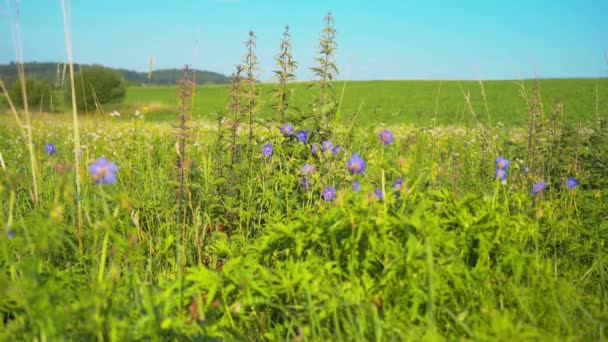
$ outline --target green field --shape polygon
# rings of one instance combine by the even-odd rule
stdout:
[[[333,87],[337,98],[342,100],[340,115],[343,122],[350,122],[356,115],[358,124],[373,125],[381,123],[430,125],[436,116],[438,124],[470,124],[475,122],[472,112],[476,113],[478,121],[487,122],[489,116],[493,124],[501,123],[508,126],[524,124],[528,118],[528,111],[522,93],[523,88],[531,98],[539,84],[545,114],[550,114],[558,102],[564,105],[564,119],[569,122],[593,121],[599,112],[608,105],[608,78],[598,79],[553,79],[517,81],[486,81],[482,83],[475,81],[366,81],[334,82]],[[145,107],[150,108],[149,120],[160,122],[172,121],[176,116],[178,103],[176,86],[156,86],[142,87],[128,87],[126,100],[119,104],[105,104],[102,109],[107,113],[116,110],[125,113],[127,118],[136,110]],[[226,113],[229,85],[203,85],[196,87],[193,116],[197,119],[214,122],[218,113]],[[310,113],[310,105],[316,95],[314,89],[310,89],[308,83],[290,83],[292,113]],[[257,109],[259,118],[274,119],[272,92],[275,84],[259,84],[260,97]],[[60,91],[56,96],[56,111],[61,112],[70,112]],[[0,102],[0,111],[8,110],[3,98]],[[465,101],[468,95],[471,106]],[[482,85],[485,92],[485,100],[482,91]]]
[[[428,125],[437,112],[438,123],[451,124],[470,123],[473,119],[465,99],[465,94],[470,94],[470,101],[480,120],[486,121],[487,117],[485,103],[487,103],[491,119],[496,123],[501,122],[508,126],[524,123],[527,119],[527,109],[521,93],[521,83],[517,81],[484,81],[483,85],[487,102],[483,99],[480,83],[472,81],[354,81],[352,82],[335,82],[333,86],[338,98],[344,93],[341,113],[345,121],[349,121],[355,113],[359,112],[358,122],[364,124],[376,124],[382,122],[389,124],[397,124],[406,123]],[[545,112],[550,114],[556,103],[564,104],[564,117],[571,122],[591,120],[596,116],[596,108],[605,108],[608,104],[608,79],[548,79],[539,81]],[[128,91],[125,111],[153,103],[151,120],[172,120],[177,109],[177,89],[173,87],[130,87]],[[209,85],[197,87],[195,102],[195,116],[207,120],[215,119],[216,113],[225,111],[228,94],[228,86]],[[303,113],[307,112],[314,95],[306,83],[297,83],[290,86],[293,91],[292,100],[296,109]],[[272,118],[274,112],[271,107],[272,84],[260,84],[262,97],[259,109],[261,117]],[[534,92],[536,82],[529,79],[522,84],[530,95]]]

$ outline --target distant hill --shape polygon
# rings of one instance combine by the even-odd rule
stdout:
[[[29,62],[24,64],[26,75],[56,83],[60,82],[63,74],[64,64]],[[183,70],[179,69],[162,69],[153,71],[150,84],[157,85],[167,85],[176,84],[183,76]],[[219,73],[208,71],[196,70],[196,84],[226,84],[230,82],[230,78]],[[144,84],[148,83],[148,73],[122,69],[113,69],[120,72],[127,82],[134,84]],[[17,65],[13,63],[9,64],[0,65],[0,76],[6,83],[10,83],[18,78]],[[78,71],[78,65],[75,65],[75,71]]]

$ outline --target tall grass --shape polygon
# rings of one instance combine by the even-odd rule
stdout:
[[[78,240],[78,244],[81,251],[83,250],[82,228],[83,224],[82,215],[81,188],[81,179],[80,156],[81,148],[77,106],[76,101],[76,96],[74,74],[74,65],[72,51],[72,45],[70,19],[70,8],[66,6],[65,0],[61,0],[61,4],[63,17],[64,32],[70,77],[71,100],[72,112],[73,146],[76,190],[77,218]]]

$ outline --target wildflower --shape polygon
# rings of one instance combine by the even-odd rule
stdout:
[[[50,143],[46,143],[45,145],[45,149],[47,154],[52,155],[55,153],[56,153],[56,146],[54,144]]]
[[[328,201],[333,200],[336,196],[336,189],[328,186],[323,190],[322,195],[326,201]]]
[[[272,144],[269,143],[262,146],[262,152],[263,156],[270,157],[273,153],[273,148]]]
[[[309,186],[311,185],[311,181],[308,179],[304,177],[303,177],[301,181],[301,184],[304,190],[308,190]]]
[[[310,175],[314,173],[314,166],[308,163],[304,165],[301,170],[304,175]]]
[[[95,162],[89,165],[89,172],[93,178],[96,184],[111,184],[115,183],[117,179],[116,175],[117,169],[117,165],[113,162],[109,161],[104,157],[99,157]]]
[[[351,174],[358,174],[362,173],[365,169],[366,165],[364,160],[360,157],[358,153],[353,153],[346,166],[348,170]]]
[[[533,185],[531,192],[531,194],[535,195],[539,193],[544,191],[546,189],[546,185],[544,181],[540,181]]]
[[[509,167],[510,163],[509,160],[503,157],[500,156],[496,159],[495,164],[496,166],[494,174],[496,180],[499,180],[505,183],[507,178],[507,171]]]
[[[285,123],[287,124],[282,125],[280,131],[281,129],[281,133],[285,136],[291,136],[293,133],[293,127],[291,124]]]
[[[338,154],[340,150],[340,145],[337,145],[333,147],[332,150],[332,155],[334,155],[334,156]]]
[[[358,180],[354,180],[353,183],[353,191],[355,192],[359,192],[360,188],[360,184]]]
[[[374,191],[374,193],[378,199],[382,199],[384,195],[381,188],[376,188]]]
[[[326,152],[331,150],[333,147],[332,142],[329,140],[327,140],[322,142],[322,146],[321,148],[322,152]]]
[[[311,150],[312,154],[317,154],[318,152],[318,147],[317,145],[313,143],[311,147]]]
[[[503,157],[499,156],[496,160],[495,162],[496,164],[496,168],[499,169],[506,171],[508,170],[510,164],[509,160]]]
[[[139,110],[136,110],[134,114],[134,118],[135,117],[137,118],[141,116],[141,114]]]
[[[392,187],[394,189],[399,190],[403,188],[403,178],[398,178],[395,182]]]
[[[388,145],[392,144],[394,138],[392,133],[388,130],[384,130],[378,134],[381,141],[384,145]]]
[[[395,182],[392,187],[395,191],[396,189],[395,196],[397,198],[401,197],[400,196],[400,192],[403,188],[404,187],[403,182],[403,178],[398,178]]]
[[[6,227],[7,237],[10,239],[14,238],[16,234],[15,231],[14,232],[8,224]]]
[[[305,130],[301,130],[296,133],[296,138],[300,141],[306,143],[308,139],[309,130],[307,129]]]
[[[504,169],[496,168],[494,173],[495,177],[496,180],[505,181],[506,181],[507,177],[506,171]]]
[[[112,117],[119,117],[120,115],[120,113],[115,110],[111,112],[110,115]]]
[[[567,187],[571,189],[575,188],[576,187],[580,184],[578,180],[574,177],[569,177],[565,182]]]
[[[528,173],[529,171],[529,167],[528,166],[524,166],[523,171],[525,172],[523,173]]]

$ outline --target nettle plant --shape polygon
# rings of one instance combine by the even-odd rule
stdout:
[[[289,103],[289,99],[292,94],[292,90],[288,90],[287,87],[289,82],[295,79],[295,72],[297,68],[297,63],[293,58],[291,51],[291,38],[289,30],[289,26],[285,26],[280,45],[280,52],[276,55],[275,60],[278,68],[272,72],[277,76],[278,85],[273,90],[273,107],[276,111],[276,120],[281,124],[285,124],[288,117],[290,108]],[[299,118],[291,118],[299,123]]]
[[[317,96],[315,100],[312,104],[312,114],[317,133],[324,138],[331,138],[331,123],[339,105],[336,100],[335,91],[331,83],[339,73],[337,65],[335,61],[335,53],[337,48],[336,35],[336,30],[334,26],[334,20],[333,15],[330,11],[324,19],[325,25],[321,32],[318,47],[320,56],[315,59],[317,65],[311,69],[316,77],[316,80],[310,85],[317,89]]]
[[[260,199],[257,195],[258,191],[265,192],[265,186],[271,183],[264,179],[261,190],[256,179],[260,176],[258,165],[266,165],[266,171],[276,167],[267,161],[272,155],[272,149],[277,143],[282,145],[279,151],[288,153],[290,157],[306,160],[315,155],[317,146],[333,144],[330,138],[330,123],[332,114],[336,108],[335,98],[331,84],[338,70],[333,58],[336,43],[331,12],[325,19],[326,24],[320,40],[320,52],[322,57],[318,58],[319,68],[313,69],[319,78],[314,84],[318,87],[319,96],[315,101],[312,120],[292,116],[294,123],[303,126],[295,132],[292,123],[286,122],[289,111],[289,91],[286,84],[295,77],[296,64],[291,54],[291,44],[288,26],[285,29],[280,46],[281,50],[276,59],[279,68],[275,73],[279,81],[274,93],[274,106],[281,125],[279,135],[263,144],[261,137],[255,135],[259,97],[259,90],[256,85],[257,81],[258,60],[255,51],[255,34],[251,31],[245,44],[246,48],[243,64],[237,66],[231,83],[227,108],[227,117],[218,120],[219,125],[215,146],[218,174],[225,175],[226,179],[219,180],[216,187],[221,205],[214,206],[226,208],[218,218],[230,233],[238,227],[248,227],[245,231],[253,229],[253,222],[263,222],[264,209],[268,204],[268,199]],[[264,149],[265,164],[255,163],[259,156],[256,152],[260,147]],[[334,155],[338,153],[340,146],[336,145],[334,149]],[[248,133],[245,137],[242,133],[246,126]],[[256,208],[256,212],[249,212],[247,208]],[[301,180],[298,186],[302,186]]]

